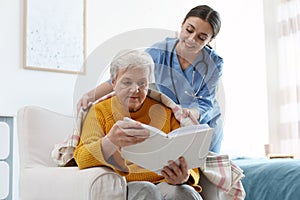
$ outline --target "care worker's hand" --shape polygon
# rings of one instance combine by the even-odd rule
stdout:
[[[118,147],[123,147],[139,143],[144,141],[145,140],[150,136],[150,132],[142,127],[140,122],[124,120],[119,120],[114,124],[109,133],[106,137],[115,145]]]
[[[177,163],[173,161],[169,161],[169,165],[164,167],[161,173],[167,181],[168,183],[173,185],[182,184],[188,181],[190,174],[188,169],[187,168],[187,164],[184,158],[180,156],[179,160],[180,164],[178,166]]]
[[[198,110],[199,109],[193,108],[183,108],[182,111],[182,117],[185,118],[189,117],[192,121],[195,124],[199,124],[198,119],[199,121],[200,115],[200,114]]]
[[[77,107],[77,113],[79,113],[81,107],[85,110],[88,106],[89,103],[94,101],[93,97],[89,96],[91,95],[86,94],[85,93],[79,101],[78,100]]]

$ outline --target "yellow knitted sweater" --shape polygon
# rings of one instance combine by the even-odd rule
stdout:
[[[82,169],[98,166],[104,166],[109,167],[119,174],[126,177],[126,181],[149,181],[155,183],[166,181],[164,177],[143,168],[129,161],[122,158],[120,151],[116,151],[108,160],[105,160],[102,152],[101,145],[102,138],[108,133],[117,120],[121,120],[126,116],[138,121],[158,128],[167,133],[181,126],[174,116],[171,110],[162,104],[148,97],[145,100],[141,108],[135,112],[129,112],[124,110],[117,97],[115,96],[91,106],[89,113],[87,115],[83,125],[80,141],[74,152],[74,157],[79,168]],[[191,175],[188,183],[193,186],[197,191],[201,191],[201,189],[197,184],[200,177],[198,169],[190,170]]]

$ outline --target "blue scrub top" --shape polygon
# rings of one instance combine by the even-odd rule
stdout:
[[[216,92],[219,80],[222,74],[223,60],[220,56],[218,56],[214,50],[205,46],[198,58],[186,69],[182,71],[176,52],[176,48],[173,52],[172,60],[171,58],[171,53],[178,39],[176,38],[167,38],[163,41],[155,44],[146,50],[153,58],[155,65],[154,73],[155,75],[155,82],[159,90],[168,96],[174,101],[179,104],[184,108],[198,108],[201,116],[199,121],[202,125],[206,123],[215,129],[210,150],[218,153],[220,150],[221,143],[223,136],[223,126],[222,124],[220,107],[216,99]],[[172,61],[172,71],[174,86],[173,87],[170,69],[170,61]],[[192,83],[193,78],[192,78],[194,69],[194,83]]]

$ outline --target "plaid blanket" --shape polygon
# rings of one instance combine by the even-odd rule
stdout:
[[[245,192],[241,182],[241,180],[244,176],[243,171],[229,159],[228,155],[218,155],[210,152],[208,156],[205,164],[201,171],[213,185],[229,196],[228,200],[243,200],[245,197]],[[66,140],[61,143],[55,144],[51,154],[53,161],[59,166],[67,166],[69,162],[73,159],[73,154],[75,149],[79,142],[82,124],[87,113],[89,109],[92,105],[111,97],[116,94],[113,92],[106,95],[94,102],[89,104],[88,108],[84,110],[81,108],[78,114],[77,118],[76,125],[73,132]],[[194,124],[198,124],[198,122],[192,118],[182,118],[182,108],[165,95],[155,90],[149,89],[147,96],[163,104],[172,109],[176,119],[180,122],[181,126],[186,126]],[[226,198],[221,200],[227,200]]]
[[[220,190],[226,194],[222,196],[222,200],[244,200],[246,195],[245,191],[242,184],[241,179],[245,177],[243,170],[230,160],[228,155],[220,155],[210,152],[207,158],[204,166],[201,170],[208,180],[216,186]],[[215,200],[215,197],[210,199]]]

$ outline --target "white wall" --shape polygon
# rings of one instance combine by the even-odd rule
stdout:
[[[222,20],[222,28],[220,33],[217,38],[217,50],[224,59],[225,63],[224,68],[223,82],[226,98],[225,126],[224,131],[225,136],[223,144],[222,152],[227,153],[233,156],[264,156],[264,150],[263,145],[268,142],[267,97],[267,90],[265,56],[265,38],[264,27],[263,4],[260,0],[250,1],[245,1],[231,0],[226,2],[218,1],[201,1],[201,3],[210,5],[220,12]],[[133,30],[140,28],[162,28],[176,31],[180,30],[181,22],[188,10],[192,7],[199,4],[199,1],[179,1],[175,3],[172,1],[143,1],[131,0],[117,3],[113,1],[104,6],[97,1],[88,1],[88,22],[93,22],[88,27],[88,48],[90,52],[95,50],[102,42],[123,32]],[[171,3],[174,7],[171,12],[168,7]]]
[[[275,147],[281,147],[278,138],[279,116],[279,111],[280,103],[278,98],[280,94],[279,83],[279,75],[276,69],[278,69],[278,50],[277,52],[278,44],[278,39],[279,31],[277,23],[277,18],[276,11],[279,0],[270,1],[268,0],[264,0],[265,31],[266,45],[266,62],[268,90],[268,106],[269,110],[268,114],[269,120],[269,143],[272,144],[274,153],[280,151]]]
[[[72,98],[74,81],[76,77],[76,75],[59,73],[25,70],[23,67],[23,14],[23,1],[15,0],[0,0],[0,22],[1,26],[0,37],[0,61],[0,89],[1,93],[0,104],[0,114],[16,115],[18,109],[25,105],[31,104],[43,106],[53,110],[67,113],[71,113],[72,103]]]
[[[221,14],[222,22],[222,27],[216,43],[218,52],[224,59],[224,72],[222,80],[226,97],[226,105],[224,137],[222,152],[228,153],[233,156],[264,156],[264,144],[268,142],[268,118],[267,95],[266,69],[265,52],[265,38],[263,4],[260,0],[248,1],[228,0],[230,1],[178,1],[161,1],[157,0],[151,1],[144,1],[132,0],[119,2],[115,1],[104,5],[96,0],[90,0],[88,3],[88,25],[87,29],[88,48],[89,54],[93,51],[101,44],[108,39],[117,35],[120,33],[141,28],[160,28],[177,31],[180,30],[181,22],[187,12],[190,8],[199,4],[207,4],[215,8]],[[171,10],[168,6],[173,5]]]
[[[180,0],[175,1],[170,0],[164,1],[157,0],[149,1],[132,0],[122,1],[113,0],[104,4],[96,0],[87,0],[87,39],[88,63],[95,58],[101,62],[108,57],[111,56],[108,52],[113,48],[115,52],[117,48],[112,44],[106,46],[107,52],[99,53],[102,49],[104,44],[111,39],[115,46],[115,38],[116,38],[125,33],[139,29],[146,29],[151,28],[168,30],[173,31],[179,31],[183,20],[186,14],[192,7],[196,6],[199,2],[195,0],[186,2]],[[100,70],[91,70],[95,65],[93,60],[93,64],[89,67],[86,77],[79,76],[75,86],[75,99],[77,99],[77,93],[81,94],[81,93],[95,87],[93,74],[98,76]],[[160,40],[157,39],[153,40],[156,36],[146,34],[144,35],[137,35],[136,39],[119,41],[119,48],[121,49],[134,43],[143,43],[142,40],[147,40],[152,42],[145,41],[145,43],[150,45]],[[99,68],[105,68],[107,63],[103,63],[102,65],[98,64]],[[208,2],[210,6],[215,1],[202,1],[203,3]],[[77,87],[79,80],[81,88]],[[88,89],[83,90],[82,87],[87,88]],[[173,8],[169,8],[171,4]]]
[[[199,4],[199,1],[193,0],[186,1],[176,0],[175,1],[169,0],[160,1],[160,0],[145,1],[133,0],[120,1],[116,0],[112,0],[104,4],[96,0],[87,0],[88,26],[88,41],[89,51],[93,50],[104,41],[120,33],[141,28],[162,28],[176,31],[180,30],[181,23],[187,12],[193,7]],[[205,0],[200,3],[209,3],[211,6],[214,1]]]
[[[268,142],[267,102],[264,29],[263,12],[263,3],[259,0],[246,1],[230,0],[225,2],[221,1],[204,1],[192,0],[188,1],[176,0],[155,0],[149,1],[131,0],[121,1],[113,0],[105,2],[96,0],[87,0],[87,54],[92,55],[95,49],[105,41],[123,32],[143,28],[160,28],[178,31],[182,21],[187,11],[194,6],[207,3],[220,12],[222,19],[222,28],[217,40],[217,51],[225,60],[223,80],[226,99],[225,127],[224,132],[225,136],[222,151],[236,156],[251,155],[263,155],[263,144]],[[0,22],[1,26],[0,37],[0,114],[11,115],[16,115],[18,109],[25,105],[39,105],[52,110],[69,114],[73,114],[73,103],[78,100],[73,98],[77,75],[42,71],[26,70],[22,67],[23,57],[23,1],[17,0],[0,0]],[[17,188],[17,181],[14,187]]]
[[[0,56],[1,60],[0,65],[0,89],[1,93],[0,104],[0,114],[10,114],[15,115],[20,107],[30,104],[39,105],[60,112],[69,114],[73,113],[73,95],[74,85],[78,75],[61,73],[40,71],[27,70],[23,68],[23,26],[24,2],[17,0],[0,0],[0,22],[1,26],[0,37]],[[120,1],[114,0],[105,2],[94,0],[87,0],[87,55],[89,55],[100,45],[108,39],[126,31],[142,28],[162,28],[176,31],[179,30],[181,23],[187,11],[193,6],[197,5],[198,1],[179,1],[175,4],[173,0],[163,1],[156,0],[150,1],[144,1],[134,0]]]
[[[24,1],[16,0],[0,0],[0,25],[1,25],[0,38],[0,115],[11,115],[16,116],[18,110],[25,105],[38,105],[59,112],[69,114],[73,114],[73,102],[77,102],[77,99],[73,99],[74,93],[74,87],[78,78],[77,75],[53,72],[29,70],[23,68],[23,41],[24,35],[23,31]],[[132,0],[122,1],[118,1],[114,0],[105,2],[96,0],[87,0],[87,54],[91,55],[96,48],[108,39],[126,31],[143,28],[160,28],[178,31],[184,16],[189,9],[199,3],[197,0],[190,1],[179,1],[169,0],[161,1],[157,0],[149,1]],[[13,199],[18,199],[18,160],[16,135],[15,133],[14,150],[14,188]],[[203,1],[204,3],[213,1]]]
[[[233,156],[264,156],[264,143],[268,142],[267,90],[265,56],[264,20],[263,11],[263,3],[259,0],[249,1],[229,0],[216,3],[216,9],[220,12],[222,19],[222,28],[216,43],[218,53],[224,58],[224,68],[222,81],[223,81],[226,98],[226,108],[224,130],[224,138],[222,152],[229,153]]]

